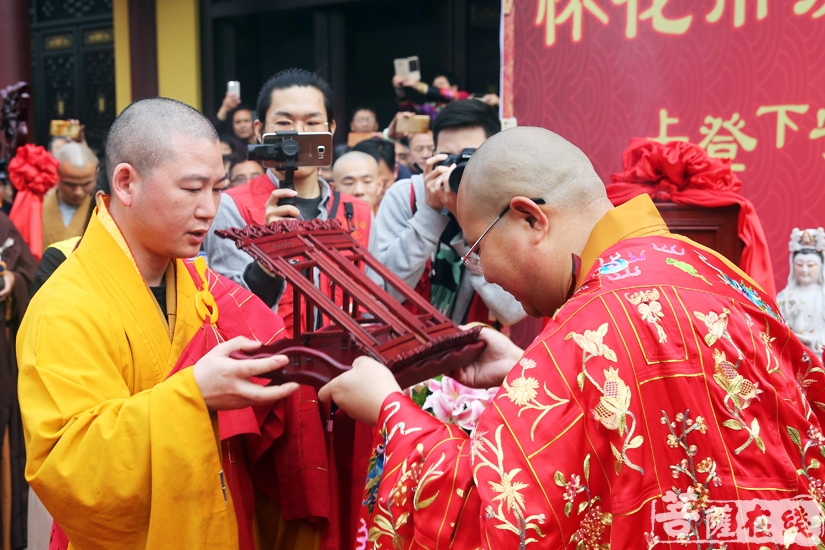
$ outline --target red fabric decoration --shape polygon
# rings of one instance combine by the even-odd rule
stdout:
[[[18,191],[9,216],[25,240],[34,256],[39,260],[42,254],[42,207],[44,194],[55,185],[58,179],[57,168],[59,163],[44,147],[27,144],[17,149],[16,155],[10,162],[8,166],[9,179]]]
[[[607,186],[607,194],[614,205],[620,205],[643,193],[647,193],[657,202],[668,202],[712,208],[738,204],[740,208],[738,223],[738,235],[744,244],[739,267],[750,275],[773,299],[776,295],[773,270],[766,238],[760,221],[751,202],[741,195],[742,181],[731,171],[729,159],[710,158],[704,148],[695,144],[674,141],[665,144],[641,138],[633,138],[622,156],[624,171],[611,176],[612,184]]]

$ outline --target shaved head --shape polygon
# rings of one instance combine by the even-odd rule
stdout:
[[[158,166],[174,159],[176,154],[172,139],[173,133],[187,138],[207,139],[216,143],[219,139],[217,133],[210,121],[201,113],[189,105],[173,99],[159,97],[137,101],[126,108],[116,119],[112,125],[107,138],[106,149],[106,164],[110,182],[114,171],[118,164],[127,163],[146,176],[150,175]]]
[[[542,198],[557,209],[570,210],[579,210],[596,200],[606,197],[605,187],[586,155],[577,147],[553,132],[538,127],[517,127],[492,136],[474,153],[467,165],[461,184],[459,205],[461,209],[469,208],[477,214],[483,214],[488,217],[497,215],[513,197]]]
[[[582,151],[558,135],[542,128],[521,127],[507,130],[491,137],[479,147],[467,164],[458,193],[457,216],[467,242],[472,243],[485,279],[501,286],[519,300],[527,313],[534,316],[551,316],[566,299],[572,286],[573,255],[580,256],[596,224],[612,208],[603,183]]]
[[[363,169],[368,171],[377,177],[379,168],[377,162],[374,157],[366,153],[358,151],[352,151],[343,155],[337,160],[333,166],[333,177],[336,182],[342,179],[353,169]]]

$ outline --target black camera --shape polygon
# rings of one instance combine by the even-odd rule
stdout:
[[[448,167],[454,164],[457,166],[450,175],[449,180],[450,189],[457,194],[462,177],[468,161],[476,150],[476,148],[466,148],[459,154],[454,154],[450,155],[444,160],[435,166],[444,166]]]
[[[291,167],[320,166],[329,166],[332,162],[332,134],[328,132],[301,133],[293,131],[280,132],[263,134],[262,138],[263,144],[248,145],[248,159],[262,162],[264,167],[280,170]]]
[[[285,173],[285,177],[280,183],[280,188],[294,189],[294,173],[300,167],[310,167],[327,166],[332,163],[332,136],[331,132],[301,133],[294,131],[275,132],[262,135],[262,144],[252,144],[248,146],[248,159],[258,161],[266,168],[271,168]],[[295,197],[284,197],[279,200],[278,205],[296,205],[297,201]]]

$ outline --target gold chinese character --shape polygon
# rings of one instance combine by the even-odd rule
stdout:
[[[803,114],[808,111],[810,105],[777,105],[775,106],[761,106],[757,111],[757,116],[761,116],[768,113],[777,113],[777,119],[776,146],[778,150],[784,147],[786,139],[786,127],[790,127],[794,131],[798,131],[798,125],[792,121],[788,115],[788,112]]]
[[[795,4],[793,10],[796,15],[805,15],[811,11],[816,4],[817,0],[798,0]],[[812,14],[812,19],[816,19],[825,16],[825,2],[817,11]]]
[[[646,139],[663,143],[667,143],[673,141],[689,142],[689,136],[668,136],[668,126],[680,123],[677,117],[669,117],[667,109],[660,109],[659,114],[659,135],[655,137],[649,137]]]
[[[819,138],[825,137],[825,108],[820,108],[817,113],[817,127],[811,130],[809,137],[812,140],[821,139]],[[825,153],[823,153],[823,157],[825,157]]]
[[[654,31],[662,34],[681,35],[685,34],[689,29],[694,15],[689,15],[675,19],[671,19],[664,15],[663,11],[670,0],[653,0],[651,7],[639,14],[639,0],[612,0],[614,5],[627,5],[627,18],[625,34],[627,38],[635,38],[638,33],[638,21],[650,20]]]
[[[700,134],[707,136],[698,144],[707,150],[709,156],[715,158],[728,158],[732,161],[736,159],[739,147],[748,152],[753,152],[759,140],[744,133],[742,129],[745,125],[745,121],[741,119],[739,113],[733,113],[730,119],[725,121],[720,117],[706,116],[704,120],[705,125],[699,129]],[[745,170],[745,165],[740,163],[731,163],[731,170],[740,172]],[[720,130],[726,130],[730,135],[719,135]]]
[[[745,23],[745,17],[747,0],[733,0],[734,4],[734,28],[741,28]],[[714,8],[706,16],[706,21],[710,23],[716,23],[721,20],[724,13],[727,0],[717,0]],[[768,4],[767,0],[757,0],[757,6],[756,11],[758,20],[762,20],[766,18],[768,14]]]
[[[545,37],[546,46],[552,46],[556,41],[556,26],[564,24],[569,20],[571,21],[571,36],[574,43],[580,42],[582,38],[584,13],[588,12],[605,26],[609,23],[609,17],[597,3],[596,0],[570,0],[566,7],[556,17],[556,9],[555,4],[557,0],[538,0],[537,13],[535,22],[537,26],[544,23],[546,28]]]

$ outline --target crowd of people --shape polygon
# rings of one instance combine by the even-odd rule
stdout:
[[[315,73],[289,68],[267,79],[253,107],[229,92],[212,118],[176,100],[157,98],[134,102],[116,118],[99,158],[82,139],[55,138],[45,148],[24,145],[8,167],[16,193],[9,217],[0,214],[0,251],[6,330],[0,340],[3,453],[3,544],[37,550],[104,548],[528,548],[649,548],[676,542],[712,548],[818,543],[825,506],[825,474],[807,455],[825,454],[819,393],[825,388],[825,368],[783,324],[775,304],[746,273],[713,251],[670,233],[646,194],[614,209],[585,153],[547,129],[519,128],[502,132],[494,95],[471,97],[448,74],[437,75],[431,85],[400,78],[392,80],[400,110],[384,129],[370,107],[356,107],[330,167],[297,166],[291,187],[281,186],[287,174],[247,158],[246,150],[272,131],[337,132],[330,86]],[[286,357],[238,358],[292,332],[294,319],[320,330],[324,319],[306,319],[286,281],[214,231],[288,219],[339,221],[374,257],[457,325],[485,325],[480,334],[487,347],[474,363],[418,388],[400,388],[389,370],[365,357],[321,390],[294,383],[266,387],[257,376],[286,365]],[[525,351],[506,337],[507,329],[529,316],[543,318],[543,331]],[[399,132],[399,119],[428,115],[428,130]],[[320,290],[342,306],[333,286],[316,277]],[[629,282],[620,273],[638,261],[641,267]],[[453,159],[471,153],[465,169]]]

